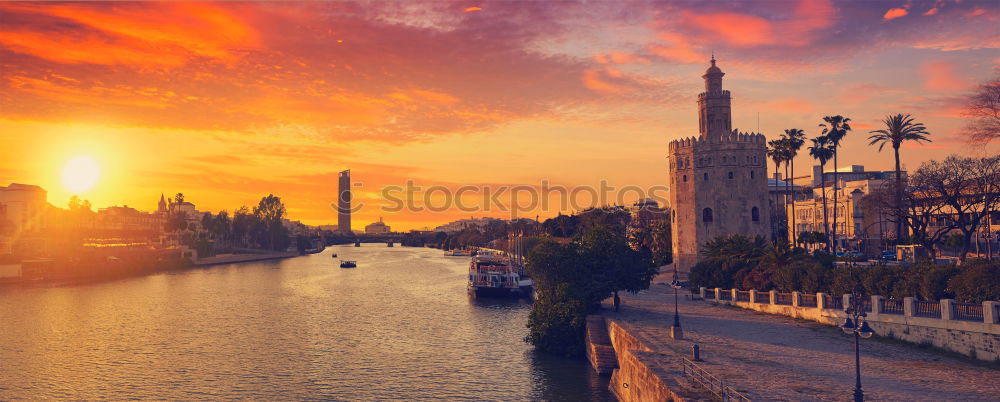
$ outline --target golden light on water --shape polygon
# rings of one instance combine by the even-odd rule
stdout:
[[[94,159],[88,156],[77,156],[67,162],[62,171],[62,181],[64,186],[73,193],[80,193],[88,191],[96,185],[100,177],[100,167]]]

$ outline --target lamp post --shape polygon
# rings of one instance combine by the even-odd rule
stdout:
[[[863,306],[863,297],[861,291],[856,289],[851,296],[849,305],[845,312],[849,315],[841,328],[845,333],[854,335],[855,345],[855,358],[856,382],[854,392],[854,402],[860,402],[864,401],[864,397],[861,382],[860,359],[860,338],[869,338],[873,335],[873,331],[864,319],[867,315]]]
[[[679,318],[678,301],[678,294],[681,287],[681,283],[678,279],[676,263],[674,267],[673,279],[670,286],[674,288],[675,302],[675,312],[672,326],[670,328],[670,334],[672,339],[683,339],[683,334]]]

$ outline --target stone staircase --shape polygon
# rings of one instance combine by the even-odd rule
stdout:
[[[603,316],[595,315],[587,317],[586,331],[587,343],[587,354],[592,366],[598,374],[611,374],[618,366],[617,356],[611,342],[607,329],[607,325]]]

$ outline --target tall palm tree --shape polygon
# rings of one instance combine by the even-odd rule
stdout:
[[[884,119],[885,129],[870,131],[869,145],[879,144],[880,153],[886,144],[891,144],[894,152],[895,166],[895,187],[896,227],[897,239],[901,239],[906,228],[902,203],[902,197],[903,185],[901,177],[899,150],[904,141],[931,142],[926,136],[930,134],[922,123],[916,123],[910,115],[897,114],[888,116]]]
[[[829,227],[827,209],[827,200],[825,190],[825,180],[822,173],[825,168],[825,164],[833,157],[833,151],[830,146],[828,138],[824,136],[820,136],[811,140],[813,145],[809,147],[809,155],[820,162],[821,171],[821,188],[823,208],[823,225],[828,252],[832,247]]]
[[[784,144],[782,139],[769,140],[768,142],[767,156],[772,159],[775,166],[775,172],[774,177],[777,178],[779,168],[785,161],[785,157]],[[777,196],[775,199],[775,208],[779,207],[778,206]]]
[[[804,130],[793,128],[784,130],[783,138],[785,141],[785,148],[786,156],[790,170],[789,180],[793,181],[795,176],[794,171],[794,160],[798,152],[805,143],[805,135]],[[795,198],[793,194],[792,201],[791,221],[792,223],[792,244],[797,246],[797,241],[795,207]],[[786,194],[789,185],[788,180],[786,180]]]
[[[838,149],[842,140],[851,129],[849,123],[851,119],[838,115],[833,116],[827,116],[822,119],[826,122],[818,126],[823,127],[822,134],[827,137],[833,150],[834,172],[834,181],[833,186],[834,194],[834,202],[833,231],[832,242],[835,248],[837,242],[838,206],[838,188],[839,184],[838,161]]]

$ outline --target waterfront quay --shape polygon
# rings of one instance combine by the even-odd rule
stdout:
[[[600,319],[592,316],[590,322],[604,322],[610,335],[604,343],[611,344],[617,356],[617,373],[612,378],[611,386],[621,400],[663,400],[664,395],[680,400],[710,399],[711,395],[703,386],[692,380],[692,370],[701,370],[724,383],[727,388],[752,400],[804,400],[841,401],[851,399],[854,386],[854,360],[853,337],[845,335],[835,326],[716,304],[703,300],[691,300],[688,292],[682,289],[679,301],[680,320],[683,330],[683,339],[673,339],[668,335],[674,312],[673,288],[662,284],[669,281],[669,275],[658,276],[649,290],[623,297],[621,311],[616,313],[607,305]],[[996,362],[984,362],[952,353],[874,336],[861,341],[862,383],[866,399],[904,401],[995,400],[1000,393],[1000,369]],[[691,359],[694,344],[699,345],[701,361],[684,367],[684,358]]]

